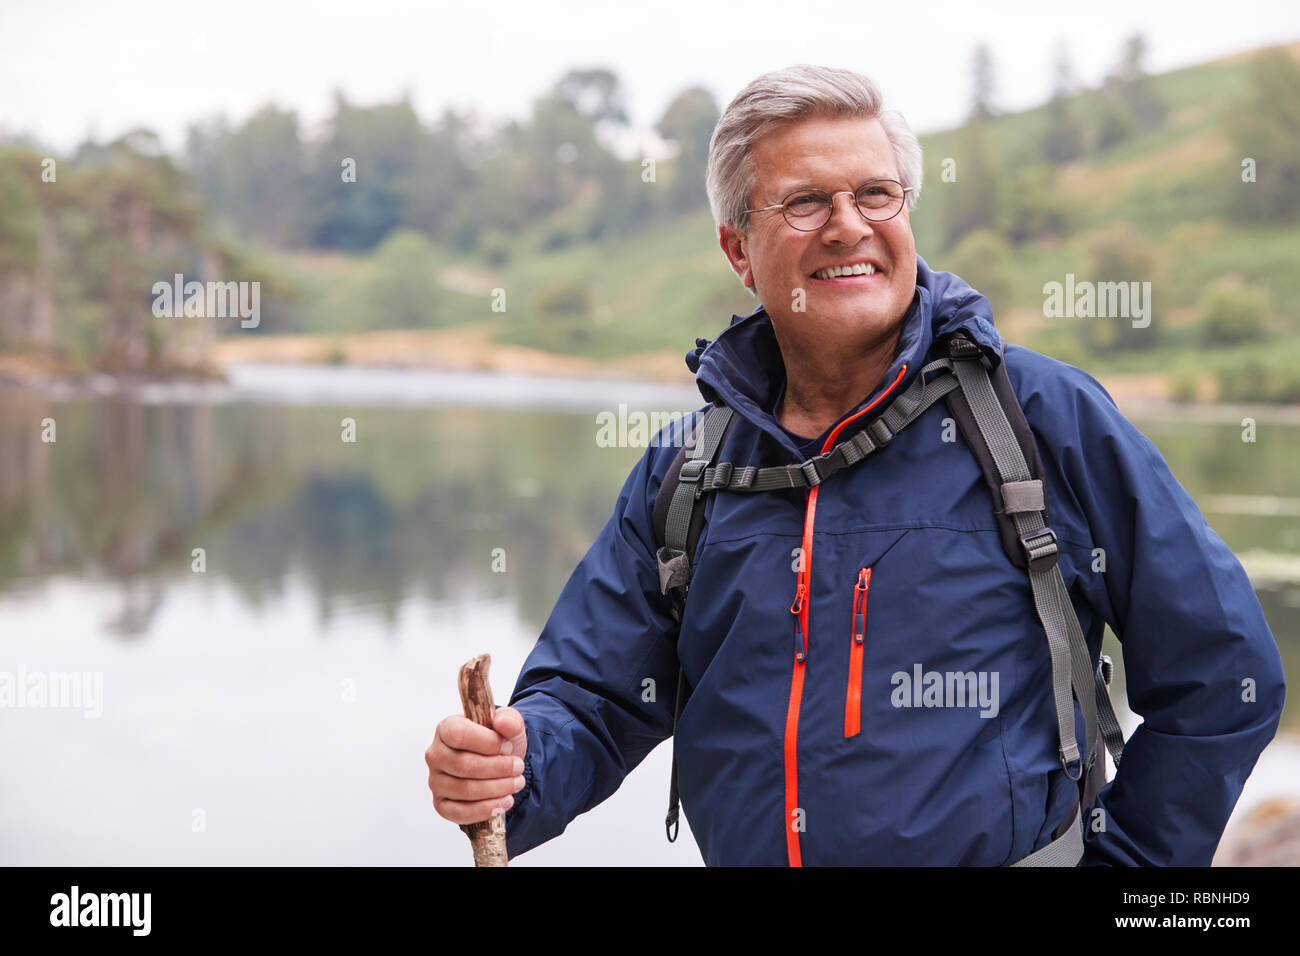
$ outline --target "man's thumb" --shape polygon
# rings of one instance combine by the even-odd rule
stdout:
[[[511,753],[517,756],[523,756],[526,750],[527,740],[526,730],[523,718],[519,711],[512,707],[502,706],[495,711],[493,727],[496,732],[511,742]]]

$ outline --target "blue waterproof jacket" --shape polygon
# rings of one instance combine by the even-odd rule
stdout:
[[[671,735],[678,656],[692,690],[674,739],[683,809],[707,865],[1005,865],[1046,844],[1071,813],[1079,791],[1060,766],[1048,647],[1024,570],[1013,566],[1002,549],[990,494],[976,460],[938,401],[878,453],[809,490],[709,494],[680,636],[659,583],[651,514],[656,493],[677,450],[665,429],[628,476],[609,520],[568,581],[509,698],[526,719],[526,785],[505,817],[512,857],[560,834],[574,817],[603,801],[653,748]],[[1004,350],[1009,378],[1039,444],[1060,567],[1095,664],[1107,622],[1122,643],[1128,703],[1143,721],[1127,742],[1119,771],[1085,812],[1085,865],[1208,865],[1245,781],[1279,723],[1285,690],[1280,654],[1246,574],[1149,440],[1121,415],[1108,393],[1086,372],[1013,344]],[[956,275],[932,270],[918,256],[917,293],[902,327],[894,361],[874,393],[814,443],[791,436],[773,415],[786,373],[766,311],[738,317],[702,353],[696,380],[705,400],[721,399],[737,416],[717,460],[762,467],[802,461],[867,426],[938,351],[935,338],[960,327],[998,363],[1001,344],[987,300]],[[930,706],[909,681],[928,672],[983,674],[996,705]],[[808,594],[802,610],[808,656],[796,664],[793,608],[802,546]],[[865,639],[854,661],[854,613],[865,613]],[[1074,703],[1079,746],[1086,751],[1080,708]]]

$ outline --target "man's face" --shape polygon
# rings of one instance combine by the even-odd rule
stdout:
[[[745,285],[754,289],[778,329],[800,326],[841,341],[870,341],[890,335],[913,301],[916,279],[916,251],[906,202],[896,217],[883,222],[869,222],[858,212],[852,194],[835,195],[832,217],[819,231],[800,232],[788,224],[779,208],[748,215],[748,234],[722,226],[721,244]],[[779,203],[797,188],[814,187],[830,192],[853,191],[871,179],[900,179],[894,153],[881,123],[875,119],[817,117],[782,126],[757,142],[750,152],[754,181],[748,209]],[[854,263],[869,260],[879,271],[874,274],[819,280],[814,273],[828,266]],[[803,290],[801,311],[798,290]]]

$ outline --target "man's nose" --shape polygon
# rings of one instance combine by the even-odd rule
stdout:
[[[838,239],[850,245],[856,244],[864,235],[870,235],[873,231],[870,223],[861,213],[857,205],[856,194],[845,191],[832,196],[832,208],[830,218],[822,229],[823,239]]]

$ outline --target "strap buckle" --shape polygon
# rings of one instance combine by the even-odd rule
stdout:
[[[679,473],[679,480],[690,483],[695,483],[700,481],[708,465],[707,458],[685,458]]]
[[[1099,660],[1098,669],[1098,673],[1102,678],[1107,688],[1110,686],[1113,675],[1113,663],[1110,657],[1105,654],[1101,654]]]
[[[967,360],[981,358],[983,353],[979,346],[963,335],[955,335],[949,339],[948,346],[950,357],[956,360]]]
[[[818,468],[818,465],[821,459],[819,457],[807,460],[798,466],[808,483],[809,487],[815,487],[822,482],[823,477]]]
[[[1084,770],[1083,760],[1081,756],[1077,754],[1074,758],[1068,760],[1064,752],[1060,754],[1061,764],[1066,777],[1073,782],[1077,782],[1082,778]],[[1075,771],[1071,774],[1071,765],[1075,765]]]
[[[1042,572],[1048,570],[1056,564],[1059,551],[1057,535],[1050,527],[1020,535],[1019,541],[1025,554],[1030,572]]]

